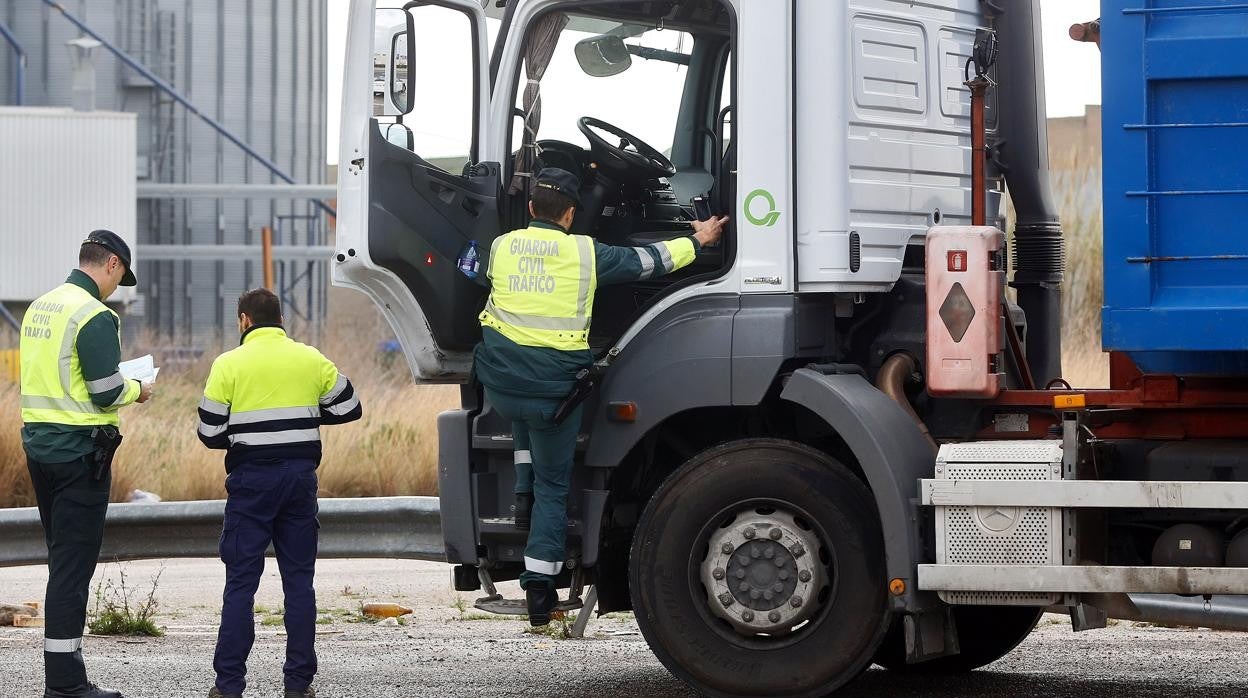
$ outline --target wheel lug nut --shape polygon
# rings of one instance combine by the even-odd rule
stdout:
[[[804,555],[806,551],[801,544],[797,544],[791,549],[791,553],[796,557],[800,557]]]
[[[774,549],[769,547],[764,552],[764,556],[768,559],[773,559],[775,555]]]
[[[749,610],[745,610],[742,615],[742,619],[746,622],[753,622],[754,618],[754,613]]]
[[[752,527],[744,530],[743,535],[746,539],[750,539],[750,540],[754,539],[756,535],[756,531]]]
[[[769,533],[769,537],[773,540],[778,540],[782,537],[782,533],[780,529],[773,527]]]
[[[735,571],[734,576],[738,579],[744,579],[746,573],[744,569],[739,568]]]
[[[718,599],[723,607],[728,607],[733,604],[734,600],[731,594],[727,593],[723,593],[718,596]]]
[[[800,608],[803,604],[803,599],[798,596],[793,596],[790,600],[790,605],[794,608]]]
[[[723,580],[726,575],[724,568],[717,568],[713,570],[713,575],[712,575],[715,580]]]
[[[750,557],[757,560],[760,556],[760,551],[756,548],[752,548],[750,552]]]
[[[812,577],[811,572],[807,570],[801,570],[798,575],[799,580],[802,582],[809,582]]]
[[[730,542],[726,542],[721,546],[721,550],[723,554],[730,555],[734,552],[735,548]]]
[[[779,572],[778,577],[779,580],[784,581],[788,580],[790,574],[786,571],[783,570]]]
[[[781,617],[780,613],[776,611],[770,612],[768,617],[769,621],[773,623],[777,623],[780,621]]]
[[[772,590],[777,593],[781,593],[783,590],[783,584],[779,583],[773,585]]]
[[[767,601],[771,601],[772,600],[774,595],[771,591],[766,591],[762,594],[763,598]]]
[[[750,598],[753,600],[758,600],[762,596],[762,592],[755,590],[750,590]]]
[[[781,558],[775,558],[773,561],[776,567],[781,568],[786,565],[786,561]]]

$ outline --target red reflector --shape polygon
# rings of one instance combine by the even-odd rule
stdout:
[[[632,402],[610,402],[608,408],[608,416],[609,420],[619,422],[636,422],[638,409],[636,403]]]
[[[431,254],[426,254],[425,261],[426,265],[432,266],[434,263],[434,256]]]
[[[966,250],[949,250],[947,253],[947,267],[949,272],[967,272],[967,254]]]

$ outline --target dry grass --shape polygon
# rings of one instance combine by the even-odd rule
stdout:
[[[321,496],[338,497],[381,495],[431,495],[437,492],[437,453],[436,414],[458,405],[458,393],[454,388],[415,386],[402,360],[392,361],[378,352],[377,343],[392,336],[368,301],[350,291],[334,290],[331,309],[332,323],[320,348],[352,380],[364,405],[364,418],[357,422],[323,429],[324,455],[320,472]],[[156,493],[167,501],[224,498],[223,452],[204,449],[195,435],[198,405],[212,356],[192,364],[163,367],[154,400],[150,403],[126,408],[122,413],[124,441],[113,466],[113,501],[125,501],[136,488]],[[34,501],[20,440],[19,392],[16,385],[0,385],[0,507],[34,505]],[[126,356],[144,353],[145,347],[125,347]]]
[[[1071,148],[1057,152],[1051,159],[1054,170],[1052,179],[1066,238],[1067,263],[1063,297],[1063,366],[1066,379],[1076,387],[1108,387],[1108,355],[1101,350],[1101,310],[1103,299],[1102,235],[1103,223],[1099,153]]]

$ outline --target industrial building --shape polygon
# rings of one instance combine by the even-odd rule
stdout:
[[[270,226],[275,246],[307,248],[327,245],[329,207],[285,194],[244,195],[247,186],[285,184],[277,169],[301,185],[325,183],[326,0],[223,0],[206,4],[183,0],[60,0],[0,0],[0,69],[0,95],[6,126],[0,129],[0,162],[9,180],[26,180],[26,191],[4,188],[0,237],[19,240],[46,255],[35,263],[10,266],[19,277],[0,284],[0,299],[17,306],[62,280],[75,245],[90,228],[111,226],[136,245],[139,286],[132,298],[124,298],[127,334],[148,333],[173,346],[205,349],[234,334],[236,295],[262,282],[259,248],[262,229]],[[288,319],[313,333],[324,316],[328,274],[325,262],[307,255],[277,255],[274,281],[286,304]],[[41,180],[17,165],[23,133],[41,133],[49,142],[63,144],[47,153]],[[72,184],[86,179],[94,185],[127,176],[131,185],[90,192]],[[129,218],[98,215],[101,196],[132,212]],[[259,156],[255,157],[197,116],[187,105],[220,125]],[[111,124],[118,137],[84,136],[87,125]],[[198,191],[180,185],[237,185],[227,197],[201,186]],[[129,66],[119,54],[125,54],[140,67]],[[21,122],[25,131],[6,127]]]

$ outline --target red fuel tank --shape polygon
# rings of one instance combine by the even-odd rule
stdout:
[[[938,226],[929,229],[926,239],[927,327],[927,390],[931,395],[974,398],[995,398],[1001,389],[1003,368],[1002,303],[1005,279],[1004,249],[1005,234],[992,226]]]

